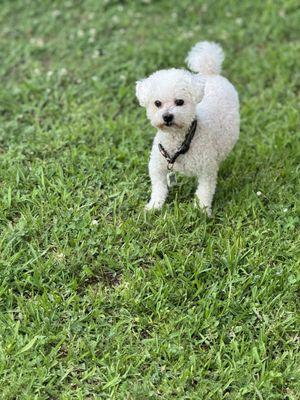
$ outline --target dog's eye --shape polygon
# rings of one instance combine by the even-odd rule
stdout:
[[[154,102],[154,103],[157,108],[160,108],[162,104],[161,101],[157,100]]]
[[[175,101],[175,105],[178,106],[182,106],[184,104],[184,100],[180,99],[176,99]]]

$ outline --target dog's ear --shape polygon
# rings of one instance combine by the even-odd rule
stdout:
[[[202,99],[204,95],[205,79],[202,77],[198,75],[193,75],[192,78],[191,86],[193,101],[194,99],[195,103],[199,103]]]
[[[145,78],[136,82],[136,95],[139,101],[140,105],[144,107],[146,106],[148,101],[149,91],[150,85],[149,78]]]

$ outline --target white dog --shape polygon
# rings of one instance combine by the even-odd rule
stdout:
[[[152,125],[158,130],[154,140],[149,165],[149,170],[152,186],[151,198],[145,209],[158,209],[162,207],[168,194],[169,178],[174,178],[170,171],[179,172],[189,176],[196,176],[198,181],[196,193],[201,208],[211,215],[211,207],[216,185],[218,169],[220,164],[232,149],[239,137],[239,104],[238,95],[232,84],[225,78],[220,75],[224,55],[221,48],[218,44],[207,42],[200,42],[192,48],[186,60],[189,68],[198,74],[181,69],[171,69],[157,71],[145,79],[138,81],[136,85],[136,94],[141,106],[146,107],[148,117]]]

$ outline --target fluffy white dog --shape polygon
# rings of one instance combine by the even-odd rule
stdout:
[[[212,202],[215,191],[219,166],[234,146],[239,136],[239,104],[238,95],[232,84],[225,78],[220,75],[224,54],[219,44],[208,42],[200,42],[193,47],[188,55],[186,60],[189,68],[197,74],[181,69],[170,69],[158,71],[146,78],[137,82],[136,87],[136,94],[141,106],[146,107],[148,117],[152,125],[158,130],[154,140],[149,165],[149,170],[152,186],[151,198],[145,209],[158,209],[162,207],[167,197],[170,178],[174,178],[173,171],[182,173],[188,176],[196,176],[198,181],[196,193],[201,208],[211,215]]]

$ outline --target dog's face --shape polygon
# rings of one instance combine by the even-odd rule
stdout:
[[[158,71],[151,75],[147,78],[137,82],[136,89],[136,94],[141,106],[146,107],[148,118],[153,126],[159,129],[167,132],[172,131],[186,130],[190,125],[195,116],[196,110],[196,106],[201,100],[203,96],[203,90],[204,86],[203,81],[200,77],[184,70],[176,69]]]

